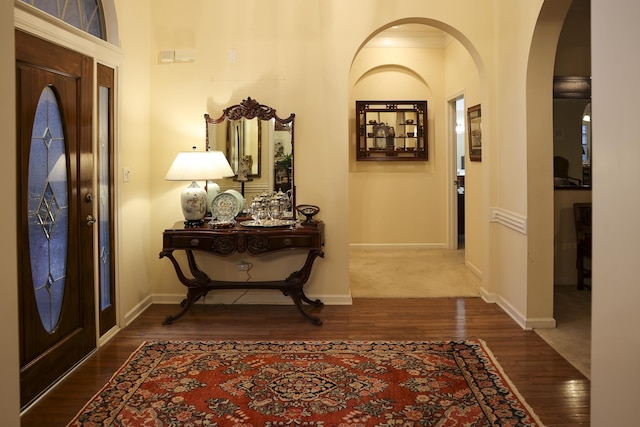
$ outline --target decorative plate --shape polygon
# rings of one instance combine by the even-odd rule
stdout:
[[[213,199],[211,207],[212,215],[219,223],[231,222],[239,212],[239,203],[237,198],[232,193],[220,193]]]
[[[245,206],[245,200],[241,193],[236,190],[230,189],[229,189],[225,191],[225,193],[229,193],[234,195],[238,200],[239,204],[239,212],[242,212]]]

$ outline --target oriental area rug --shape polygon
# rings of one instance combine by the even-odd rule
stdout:
[[[427,342],[352,341],[188,342],[168,341],[143,343],[105,386],[83,408],[69,426],[132,426],[335,427],[395,426],[543,426],[502,371],[482,340]]]

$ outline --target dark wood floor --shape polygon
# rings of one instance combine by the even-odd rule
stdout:
[[[232,306],[198,305],[173,325],[165,326],[161,324],[165,316],[178,312],[178,305],[154,305],[118,334],[24,414],[21,421],[21,427],[64,426],[109,379],[135,349],[145,340],[171,339],[180,340],[421,340],[484,339],[507,374],[546,426],[589,426],[590,400],[590,381],[567,362],[534,332],[521,330],[496,304],[488,304],[477,298],[452,299],[358,299],[350,306],[328,306],[316,310],[325,323],[321,327],[314,326],[299,315],[293,306]]]

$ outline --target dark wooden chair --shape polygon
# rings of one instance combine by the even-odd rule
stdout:
[[[585,286],[585,278],[591,278],[591,273],[590,262],[588,268],[585,264],[585,259],[591,260],[592,248],[592,203],[574,203],[574,214],[577,243],[577,250],[576,265],[578,277],[577,289],[582,290]]]
[[[554,186],[569,186],[582,185],[582,181],[577,178],[571,177],[568,175],[569,169],[569,160],[563,157],[559,156],[554,156]]]

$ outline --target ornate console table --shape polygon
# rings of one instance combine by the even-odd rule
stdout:
[[[187,297],[181,302],[182,310],[175,315],[166,318],[162,324],[169,324],[183,315],[199,298],[216,289],[270,289],[279,290],[285,295],[291,297],[300,313],[316,325],[322,325],[322,320],[318,317],[310,314],[303,308],[303,302],[319,308],[323,303],[319,300],[312,301],[304,294],[303,287],[309,278],[313,263],[317,257],[324,257],[323,247],[324,243],[324,225],[321,221],[313,225],[300,225],[278,228],[245,227],[239,224],[232,228],[214,229],[207,223],[199,227],[185,228],[181,221],[163,232],[163,248],[159,255],[160,258],[166,257],[172,262],[179,280],[187,289]],[[197,266],[193,251],[202,251],[220,256],[227,256],[237,252],[255,256],[289,250],[308,250],[305,262],[301,269],[293,272],[284,280],[264,281],[221,281],[212,279]],[[185,250],[192,278],[186,277],[173,254],[174,250]]]

